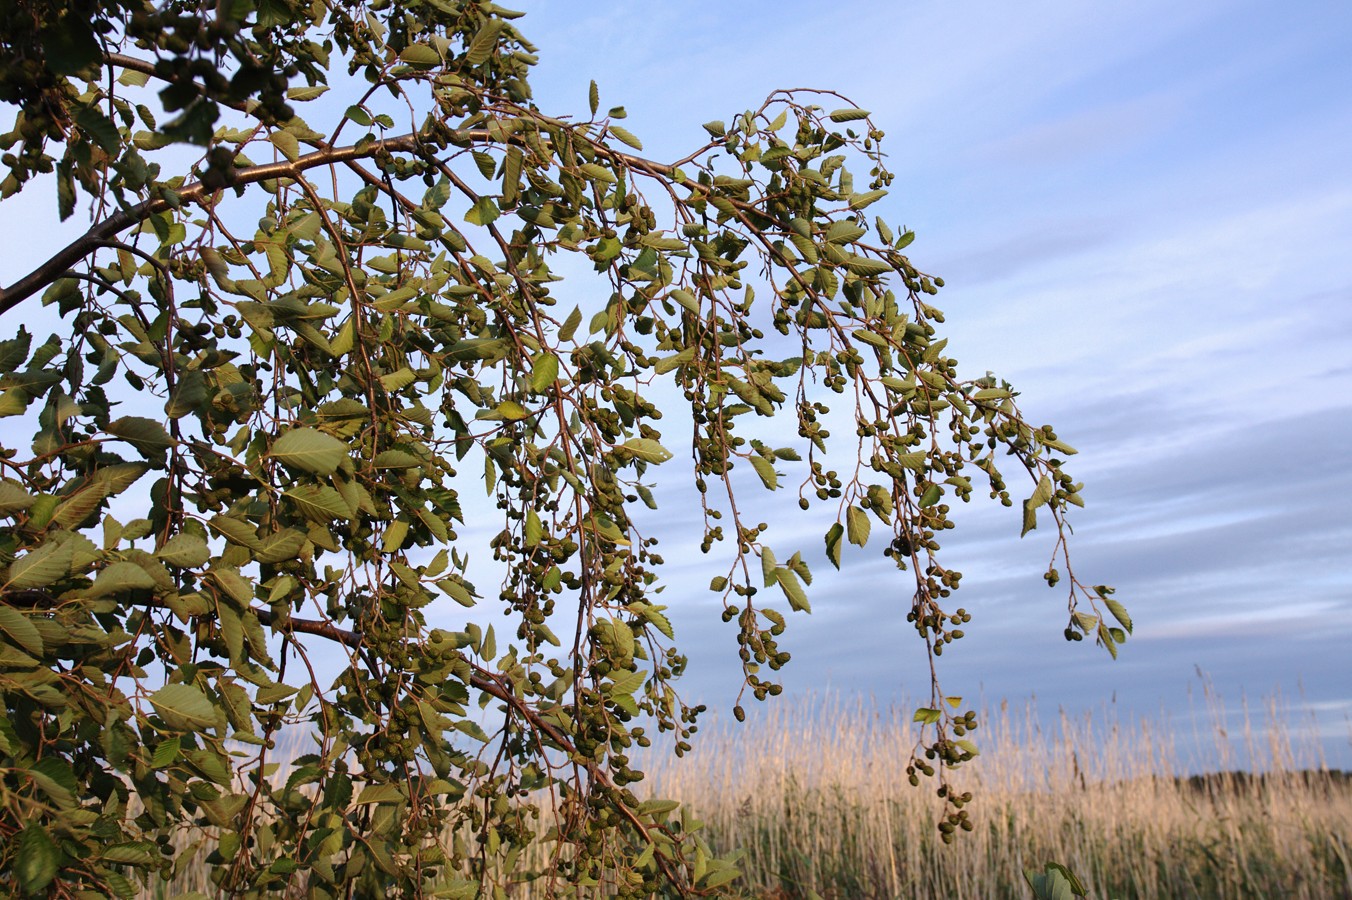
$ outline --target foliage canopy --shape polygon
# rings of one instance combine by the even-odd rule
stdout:
[[[906,613],[927,653],[938,657],[970,617],[949,600],[961,577],[937,558],[951,500],[982,490],[1011,506],[1001,457],[1029,484],[1023,530],[1049,515],[1059,533],[1048,582],[1069,581],[1069,640],[1088,634],[1114,652],[1131,623],[1107,587],[1081,585],[1066,563],[1064,515],[1081,488],[1061,468],[1070,447],[1022,418],[1009,384],[959,377],[929,298],[942,286],[902,253],[914,236],[866,213],[891,182],[870,114],[831,93],[777,92],[758,108],[706,126],[707,140],[676,163],[655,163],[592,89],[587,120],[553,117],[533,105],[527,74],[536,57],[513,12],[481,0],[224,0],[212,5],[134,0],[16,0],[0,10],[0,98],[13,113],[0,198],[51,191],[63,219],[87,209],[89,229],[0,292],[7,337],[0,345],[0,652],[0,877],[22,893],[132,893],[133,879],[172,872],[171,838],[190,825],[229,893],[265,893],[305,882],[317,897],[395,892],[463,897],[538,878],[558,892],[714,893],[736,876],[732,861],[710,859],[694,823],[671,802],[638,797],[629,753],[663,731],[685,751],[697,716],[672,689],[684,666],[662,603],[657,542],[635,524],[638,504],[654,507],[652,469],[688,459],[727,622],[735,624],[746,694],[777,695],[786,607],[806,612],[812,576],[802,549],[773,548],[747,494],[786,489],[823,518],[825,558],[839,569],[845,544],[878,546],[915,584]],[[911,770],[916,781],[972,757],[975,716],[935,683]],[[490,603],[470,579],[461,491],[485,487],[502,520],[486,551],[508,574]],[[444,629],[426,611],[437,598],[504,609],[517,628],[508,641],[481,621]],[[301,722],[317,740],[283,780],[269,779],[280,729]],[[675,455],[658,428],[662,415],[690,416],[691,446]],[[966,826],[965,797],[950,794],[943,836]],[[321,646],[343,654],[336,682],[319,676]],[[31,335],[39,301],[59,333]]]

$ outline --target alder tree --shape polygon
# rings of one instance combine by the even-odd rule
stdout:
[[[742,703],[780,694],[787,617],[808,610],[812,580],[878,552],[895,564],[917,651],[940,657],[971,617],[954,599],[961,575],[940,561],[952,503],[980,494],[1021,508],[1024,533],[1043,519],[1057,530],[1047,582],[1069,588],[1068,640],[1089,636],[1115,654],[1131,623],[1109,588],[1078,581],[1067,557],[1065,513],[1081,496],[1061,461],[1074,452],[1051,428],[1026,422],[1008,383],[960,374],[931,301],[942,284],[905,255],[913,234],[872,216],[889,183],[879,122],[834,92],[779,91],[754,109],[706,124],[683,159],[656,162],[591,88],[588,116],[553,116],[534,105],[528,75],[537,58],[516,13],[482,0],[177,0],[10,0],[0,10],[0,215],[36,195],[85,230],[68,243],[21,242],[24,224],[8,217],[6,256],[28,272],[0,290],[0,885],[25,895],[124,896],[201,858],[224,894],[496,896],[527,881],[555,895],[717,894],[736,877],[735,859],[714,859],[690,814],[643,791],[634,751],[658,741],[688,751],[698,716],[675,689],[684,667],[668,614],[691,590],[663,585],[658,540],[640,527],[659,472],[693,490],[657,492],[703,515],[699,541],[740,660]],[[935,679],[909,772],[946,788],[946,771],[975,755],[976,716]],[[761,519],[770,492],[792,494],[825,543],[787,547]],[[483,547],[462,539],[469,497],[499,523]],[[970,827],[966,795],[944,790],[943,839]],[[314,736],[304,756],[284,757],[276,741],[290,727]],[[503,582],[474,584],[471,559],[494,560]],[[680,446],[663,437],[663,419],[684,422]]]

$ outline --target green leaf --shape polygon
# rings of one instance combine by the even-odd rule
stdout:
[[[110,423],[105,430],[109,434],[122,439],[133,446],[145,458],[151,460],[162,459],[166,451],[176,443],[161,423],[148,418],[135,416],[124,416]]]
[[[336,438],[310,427],[300,427],[289,430],[274,442],[269,455],[291,468],[321,475],[332,475],[349,452],[347,445]]]
[[[287,529],[267,535],[260,539],[259,545],[254,554],[254,558],[260,563],[273,564],[297,558],[306,540],[305,534],[295,529]]]
[[[1127,633],[1132,633],[1133,629],[1133,623],[1124,605],[1117,600],[1104,597],[1104,601],[1109,610],[1116,619],[1123,627]]]
[[[576,331],[582,320],[582,314],[580,308],[575,307],[565,320],[561,326],[558,333],[558,339],[561,341],[570,341]]]
[[[888,192],[882,189],[855,194],[850,197],[849,205],[852,210],[861,210],[886,196]],[[891,270],[891,266],[884,263],[885,269],[871,269],[872,265],[879,262],[872,260],[862,261],[862,265],[869,267],[862,271],[854,265],[847,266],[854,272],[861,275],[878,274],[882,272]]]
[[[828,227],[824,235],[825,240],[830,243],[842,244],[854,241],[866,234],[866,229],[851,220],[847,220],[834,223]]]
[[[777,561],[775,555],[769,546],[761,546],[761,564],[764,586],[768,587],[776,582],[776,571],[778,567]]]
[[[36,498],[30,494],[17,484],[8,480],[0,482],[0,516],[9,515],[26,510],[34,504]]]
[[[543,525],[534,508],[528,507],[523,528],[523,536],[524,546],[533,548],[539,545],[543,535]]]
[[[26,411],[32,399],[25,391],[16,388],[4,391],[0,396],[0,417],[20,415]]]
[[[326,85],[316,85],[291,88],[287,90],[286,95],[288,99],[300,102],[306,102],[316,99],[326,93],[330,88]]]
[[[857,108],[843,108],[832,111],[829,115],[830,120],[837,123],[842,123],[864,119],[870,115],[869,111]]]
[[[620,448],[626,450],[633,455],[650,463],[657,464],[665,462],[673,457],[672,453],[655,440],[639,438],[630,440],[621,445]]]
[[[597,114],[599,107],[599,90],[596,80],[591,80],[589,85],[588,96],[588,104],[592,117]]]
[[[922,508],[932,507],[938,503],[942,496],[942,489],[940,485],[932,483],[926,489],[920,498],[919,505]]]
[[[530,382],[532,390],[536,392],[543,392],[557,380],[559,372],[559,358],[551,353],[545,353],[536,357],[533,364]]]
[[[501,211],[492,198],[485,196],[479,198],[475,203],[466,213],[464,217],[465,221],[478,226],[487,226],[498,218]]]
[[[59,503],[52,514],[51,524],[63,529],[74,529],[82,523],[98,509],[108,495],[107,485],[94,484],[75,492]]]
[[[157,769],[164,768],[173,763],[179,754],[181,744],[179,736],[174,736],[160,742],[152,756],[151,767]]]
[[[372,467],[380,469],[400,469],[416,467],[422,465],[422,460],[417,456],[406,451],[395,449],[380,451],[372,461]]]
[[[778,476],[771,462],[759,455],[754,454],[748,459],[767,489],[774,491],[778,485]]]
[[[1032,506],[1032,500],[1025,500],[1023,506],[1023,521],[1021,533],[1021,537],[1028,533],[1036,528],[1036,508]]]
[[[495,407],[495,411],[500,417],[509,421],[518,421],[526,418],[532,413],[520,404],[514,401],[507,400],[500,403]]]
[[[6,605],[0,605],[0,632],[4,633],[17,645],[35,657],[41,658],[45,650],[45,644],[35,625],[21,612]]]
[[[201,690],[189,684],[173,683],[165,686],[150,696],[149,700],[156,711],[170,728],[181,731],[202,731],[216,723],[216,708]]]
[[[286,491],[284,495],[296,505],[298,511],[306,518],[321,524],[326,524],[333,521],[345,521],[351,518],[352,510],[334,488],[325,485],[303,484]]]
[[[287,131],[273,131],[267,138],[288,161],[295,162],[299,157],[299,142],[295,135]]]
[[[940,710],[933,708],[917,708],[913,715],[913,721],[925,724],[933,724],[940,721],[941,715]]]
[[[692,361],[696,351],[694,347],[688,347],[679,353],[659,359],[653,366],[653,371],[658,374],[664,374]]]
[[[28,894],[44,893],[57,874],[61,853],[47,832],[38,824],[29,824],[19,835],[14,847],[13,870],[21,888]]]
[[[775,576],[792,609],[796,611],[811,613],[810,605],[803,588],[794,572],[786,568],[776,569]]]
[[[75,117],[76,124],[83,130],[110,156],[115,156],[119,151],[121,144],[121,139],[116,125],[105,116],[96,106],[84,106],[79,109]]]
[[[486,63],[492,56],[497,45],[498,35],[505,24],[502,20],[494,18],[489,20],[476,34],[470,43],[465,55],[465,60],[469,65],[476,66]]]
[[[50,540],[10,564],[6,589],[19,590],[43,588],[57,581],[69,573],[72,562],[73,551],[70,543],[60,543]]]
[[[641,140],[627,130],[612,123],[608,127],[610,132],[616,136],[620,141],[636,150],[643,150],[643,145]]]
[[[699,303],[693,294],[683,289],[677,288],[670,292],[669,296],[684,308],[695,315],[699,315]]]
[[[867,543],[871,527],[869,519],[864,510],[856,506],[850,505],[847,510],[847,534],[849,542],[861,547]]]
[[[86,593],[87,598],[96,599],[132,590],[147,590],[155,588],[155,581],[146,569],[132,562],[115,562],[102,570]]]
[[[825,535],[826,553],[829,560],[838,571],[841,567],[842,538],[844,535],[844,528],[838,521],[830,527]]]
[[[400,60],[406,64],[419,68],[431,68],[441,65],[442,61],[440,54],[432,47],[424,44],[410,44],[401,51],[399,55]]]

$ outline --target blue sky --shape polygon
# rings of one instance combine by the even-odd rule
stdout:
[[[1330,763],[1352,769],[1352,518],[1352,149],[1352,7],[1344,3],[1138,2],[1108,6],[1070,2],[596,3],[522,0],[521,30],[541,48],[534,92],[543,110],[585,115],[588,80],[599,82],[603,107],[623,104],[650,157],[676,159],[703,143],[700,123],[754,108],[775,87],[838,89],[869,110],[885,132],[896,183],[878,212],[917,231],[911,259],[948,282],[937,302],[948,314],[949,349],[972,375],[990,368],[1023,390],[1023,410],[1081,450],[1071,471],[1086,483],[1087,509],[1074,516],[1078,571],[1090,581],[1115,583],[1138,624],[1120,659],[1062,640],[1064,598],[1039,580],[1051,547],[1045,533],[1019,541],[1016,517],[982,506],[969,511],[945,549],[966,574],[959,601],[975,614],[968,636],[940,661],[948,692],[1084,711],[1115,701],[1120,712],[1185,716],[1201,670],[1237,714],[1239,702],[1280,692],[1296,720],[1315,724]],[[886,562],[856,551],[838,575],[819,562],[811,617],[795,616],[784,644],[796,657],[784,673],[789,695],[824,689],[870,693],[883,703],[929,691],[919,643],[904,622],[907,590]],[[699,520],[680,489],[668,486],[661,518],[672,611],[693,665],[684,685],[689,696],[726,710],[736,692],[735,638],[705,587],[718,565],[692,551]],[[10,281],[56,237],[47,200],[24,194],[6,209],[0,281]],[[823,522],[776,526],[774,546],[819,551]]]
[[[974,509],[948,546],[965,577],[961,600],[975,615],[968,637],[941,661],[948,690],[1082,711],[1115,701],[1119,712],[1186,717],[1204,672],[1231,710],[1279,692],[1296,722],[1315,722],[1330,764],[1352,766],[1352,476],[1348,474],[1352,363],[1352,7],[1339,3],[1136,2],[1110,6],[1073,3],[672,3],[580,4],[522,1],[522,29],[541,49],[535,95],[544,108],[584,114],[588,79],[598,80],[604,106],[623,103],[650,156],[676,158],[701,142],[700,123],[754,107],[772,88],[801,86],[838,89],[869,110],[885,131],[896,181],[880,212],[917,230],[911,259],[947,280],[938,303],[948,314],[949,350],[973,372],[991,369],[1016,383],[1029,417],[1052,422],[1080,452],[1072,471],[1087,483],[1088,508],[1074,517],[1078,571],[1118,586],[1138,625],[1120,660],[1062,640],[1063,604],[1039,579],[1049,549],[1045,534],[1017,540],[1017,523],[999,510]],[[918,644],[904,624],[904,583],[860,554],[814,587],[814,615],[790,623],[788,693],[830,688],[871,693],[881,701],[927,693]],[[734,635],[717,621],[705,559],[676,551],[668,593],[693,662],[686,689],[714,705],[730,704]],[[672,546],[694,517],[667,510]],[[820,534],[805,528],[801,546],[815,549]]]

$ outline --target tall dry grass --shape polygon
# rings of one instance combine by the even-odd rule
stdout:
[[[1352,898],[1352,780],[1324,768],[1316,741],[1291,728],[1276,704],[1259,719],[1244,708],[1236,735],[1214,693],[1206,692],[1207,707],[1186,724],[1188,741],[1162,721],[1120,721],[1110,710],[1080,718],[1062,716],[1052,730],[1042,727],[1034,709],[1003,706],[984,716],[985,726],[974,734],[983,754],[958,773],[955,783],[978,796],[968,809],[977,827],[945,846],[934,828],[942,806],[927,779],[918,790],[908,785],[905,770],[915,738],[907,706],[887,708],[829,697],[771,707],[755,727],[714,727],[684,761],[653,759],[645,783],[658,796],[681,798],[704,820],[711,845],[720,850],[746,849],[740,886],[747,896],[784,898],[1025,898],[1031,895],[1020,873],[1056,860],[1074,870],[1094,898]],[[1199,770],[1222,774],[1188,779]]]
[[[1232,719],[1215,695],[1207,691],[1203,708],[1183,722],[1119,718],[1110,707],[1092,716],[1063,716],[1044,727],[1032,706],[991,709],[974,735],[983,753],[957,773],[954,784],[977,795],[969,810],[976,828],[944,846],[934,826],[942,808],[929,780],[911,788],[904,773],[915,738],[908,705],[882,707],[865,701],[822,695],[804,701],[771,703],[754,723],[707,726],[684,760],[651,750],[639,794],[682,799],[705,824],[705,837],[719,853],[744,848],[743,878],[728,886],[741,896],[761,898],[1028,898],[1022,872],[1055,860],[1074,870],[1093,898],[1352,898],[1352,780],[1325,767],[1309,730],[1294,727],[1275,702],[1255,713],[1244,706]],[[172,884],[154,885],[143,897],[172,898],[190,890],[213,894],[201,857]],[[508,890],[509,897],[534,897],[536,893]]]

